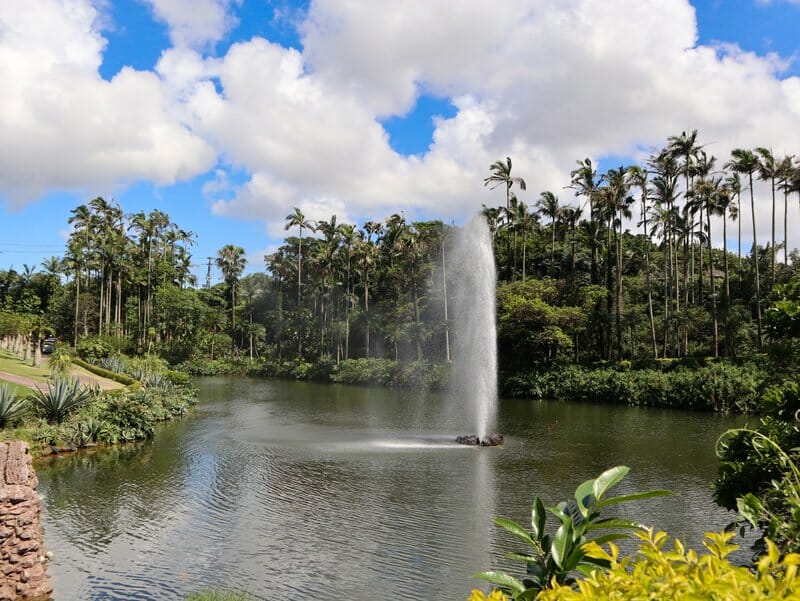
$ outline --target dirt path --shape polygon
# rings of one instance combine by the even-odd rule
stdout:
[[[31,379],[22,376],[0,371],[0,380],[7,381],[30,389],[47,390],[47,383],[37,382]]]
[[[112,380],[95,375],[80,367],[73,365],[70,370],[70,376],[79,380],[82,385],[87,386],[98,386],[103,390],[109,390],[123,388],[123,385]],[[0,371],[0,380],[7,381],[24,387],[45,391],[49,388],[46,382],[37,381],[30,378],[2,371]]]

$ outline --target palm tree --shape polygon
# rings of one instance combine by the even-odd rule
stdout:
[[[755,279],[756,303],[757,327],[758,345],[759,351],[763,349],[760,282],[758,250],[753,185],[753,175],[760,167],[760,163],[758,158],[754,152],[746,149],[736,148],[731,153],[732,159],[724,166],[736,172],[748,175],[748,179],[750,194],[753,235],[753,256]]]
[[[564,222],[570,233],[570,272],[574,273],[576,265],[576,254],[575,250],[576,242],[576,231],[581,215],[582,211],[579,207],[564,206],[561,214]]]
[[[236,331],[235,309],[236,305],[236,293],[239,277],[243,271],[246,264],[246,259],[244,256],[244,249],[235,245],[229,244],[219,250],[216,260],[217,267],[222,271],[224,280],[230,291],[231,313],[231,330]]]
[[[779,188],[783,191],[784,199],[784,265],[788,267],[788,198],[790,191],[792,191],[791,179],[794,171],[793,162],[793,156],[789,155],[784,157],[778,164],[777,169],[779,180]]]
[[[631,213],[629,208],[633,201],[631,197],[627,195],[628,189],[626,178],[627,168],[621,167],[617,169],[611,169],[603,177],[607,184],[603,189],[603,195],[609,214],[613,216],[613,225],[615,242],[616,310],[617,356],[618,360],[623,360],[623,339],[622,316],[623,293],[622,287],[623,255],[623,220],[631,218]]]
[[[523,178],[511,175],[512,163],[510,157],[507,157],[505,162],[498,160],[493,163],[490,168],[491,175],[484,179],[484,185],[494,189],[502,184],[506,187],[506,208],[511,209],[511,188],[516,183],[522,191],[526,190],[526,184]]]
[[[757,147],[755,151],[758,163],[757,168],[759,179],[763,181],[769,181],[771,185],[772,203],[771,242],[771,283],[774,287],[776,278],[776,265],[775,261],[776,257],[775,240],[776,218],[775,219],[776,205],[776,182],[779,175],[778,166],[772,153],[769,149],[762,147]]]
[[[301,289],[302,275],[302,237],[304,229],[314,229],[313,222],[306,220],[304,215],[299,208],[294,207],[294,212],[286,216],[286,224],[284,229],[288,230],[293,227],[297,227],[299,232],[298,241],[297,264],[297,304],[299,310],[302,299]]]
[[[638,166],[628,167],[626,176],[631,185],[639,188],[640,192],[640,225],[643,225],[645,256],[645,273],[648,303],[648,314],[650,326],[652,349],[654,359],[658,359],[658,351],[653,308],[651,278],[649,256],[650,240],[648,234],[647,212],[648,210],[648,172],[644,169]]]
[[[736,205],[731,204],[729,212],[732,218],[738,221],[737,247],[739,269],[741,270],[742,255],[741,250],[741,193],[742,191],[740,173],[735,172],[726,178],[726,186],[730,191],[731,195],[736,198]]]
[[[551,239],[551,275],[555,277],[555,252],[556,230],[556,223],[560,214],[561,208],[558,197],[552,191],[546,191],[541,193],[540,197],[536,204],[538,208],[538,213],[546,218],[550,219]]]
[[[588,157],[581,161],[577,161],[578,168],[571,172],[571,183],[569,187],[575,189],[575,196],[586,196],[589,208],[589,223],[593,224],[595,215],[594,206],[594,202],[598,187],[597,174],[592,162]],[[597,265],[597,247],[593,245],[591,249],[591,283],[596,284],[598,280]]]

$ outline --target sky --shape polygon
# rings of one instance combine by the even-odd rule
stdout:
[[[409,220],[433,218],[460,225],[486,205],[504,204],[504,192],[482,185],[492,162],[512,156],[514,172],[529,184],[519,199],[533,206],[543,190],[554,190],[565,204],[577,203],[567,185],[576,160],[589,156],[603,169],[641,162],[670,136],[697,129],[700,142],[723,163],[733,148],[765,146],[779,156],[800,152],[800,0],[502,0],[408,0],[392,2],[325,0],[1,0],[0,17],[0,270],[38,264],[46,257],[63,254],[70,210],[98,196],[117,202],[126,213],[159,209],[198,238],[192,250],[197,275],[204,281],[206,260],[229,242],[245,248],[249,272],[264,269],[263,255],[275,250],[286,235],[284,218],[298,206],[310,220],[337,218],[358,224],[400,212]],[[771,200],[767,187],[756,186],[760,242],[768,238]],[[789,248],[800,247],[800,212],[795,198],[789,211]]]

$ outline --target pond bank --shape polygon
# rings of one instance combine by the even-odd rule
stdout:
[[[39,497],[37,493],[38,479],[33,467],[28,444],[22,441],[0,442],[0,571],[4,578],[0,585],[0,601],[44,601],[49,600],[53,590],[45,569],[47,558],[44,549],[40,519],[41,509]]]

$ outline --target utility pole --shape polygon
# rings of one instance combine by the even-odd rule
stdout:
[[[213,257],[207,257],[207,271],[205,283],[205,288],[208,289],[211,287],[211,269]]]

